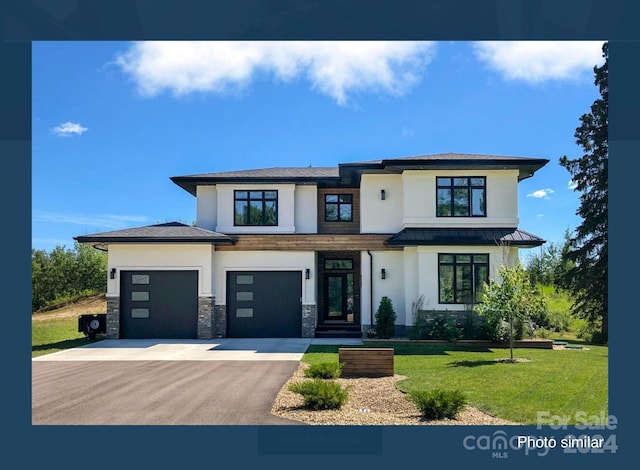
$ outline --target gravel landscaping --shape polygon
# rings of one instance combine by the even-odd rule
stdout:
[[[302,396],[288,390],[288,384],[305,380],[304,369],[309,365],[301,361],[299,368],[278,393],[272,408],[273,415],[313,425],[515,425],[519,424],[494,417],[474,407],[466,406],[455,420],[424,420],[416,406],[407,399],[407,395],[395,387],[396,383],[406,378],[400,375],[377,378],[340,378],[335,380],[342,385],[349,387],[349,400],[341,410],[330,410],[312,411],[304,408]]]

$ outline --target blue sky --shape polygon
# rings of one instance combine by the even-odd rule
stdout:
[[[557,243],[581,222],[575,214],[579,195],[570,188],[569,173],[557,163],[562,154],[573,158],[583,155],[573,136],[581,116],[598,96],[593,80],[593,66],[602,63],[601,42],[530,42],[429,42],[205,42],[33,42],[32,49],[32,248],[50,250],[57,245],[73,246],[73,236],[177,220],[188,224],[195,220],[195,198],[168,180],[170,176],[278,166],[335,166],[340,163],[434,153],[451,152],[541,157],[551,160],[543,169],[519,185],[520,228]]]

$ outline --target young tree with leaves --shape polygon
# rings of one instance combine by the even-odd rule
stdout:
[[[499,270],[500,282],[493,279],[484,288],[481,301],[473,308],[480,315],[484,317],[490,329],[492,339],[502,342],[510,341],[510,358],[513,363],[514,358],[513,354],[514,340],[519,338],[518,330],[522,331],[525,323],[535,324],[546,315],[546,304],[544,299],[530,281],[528,272],[519,264],[512,267],[501,266]]]
[[[594,67],[595,84],[599,89],[600,97],[593,102],[590,112],[580,116],[581,125],[575,131],[576,142],[584,151],[582,158],[568,159],[566,155],[560,158],[560,164],[568,170],[580,196],[580,206],[575,213],[583,219],[571,240],[570,248],[564,258],[572,263],[572,267],[565,272],[560,280],[560,285],[572,292],[574,300],[572,310],[575,316],[586,319],[590,326],[600,329],[599,333],[592,338],[594,342],[608,343],[608,43],[604,43],[603,49],[604,65]]]

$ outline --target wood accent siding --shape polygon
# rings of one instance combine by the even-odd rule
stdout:
[[[392,234],[360,234],[354,235],[338,234],[244,234],[234,236],[237,240],[234,245],[220,245],[215,247],[216,251],[254,251],[267,250],[290,251],[364,251],[369,250],[402,251],[403,247],[386,246],[385,242]]]
[[[318,196],[318,206],[317,210],[318,218],[318,233],[345,234],[359,233],[360,229],[360,192],[359,188],[318,188],[317,192]],[[352,194],[352,221],[337,221],[331,222],[325,220],[325,194]]]
[[[394,376],[394,348],[339,348],[339,363],[343,364],[341,376],[346,377],[369,377]]]

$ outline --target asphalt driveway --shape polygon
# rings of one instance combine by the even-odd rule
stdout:
[[[32,359],[32,425],[38,425],[135,425],[248,425],[301,424],[271,415],[270,410],[277,393],[298,367],[299,361],[308,345],[318,340],[299,339],[236,340],[232,339],[179,341],[159,340],[104,340],[81,347],[39,357]]]
[[[113,424],[120,425],[226,425],[299,424],[269,414],[276,394],[298,366],[298,362],[289,361],[33,361],[32,366],[32,425],[70,425],[74,424],[95,425]]]

